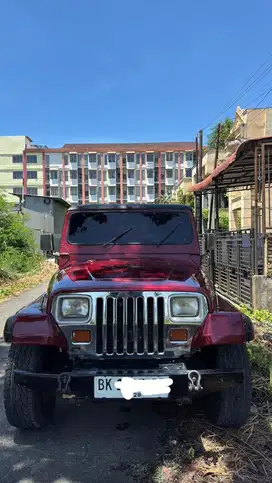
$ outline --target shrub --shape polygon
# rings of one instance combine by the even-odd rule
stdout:
[[[16,278],[18,275],[37,270],[42,259],[41,255],[36,253],[34,239],[31,230],[25,226],[25,219],[22,214],[14,213],[10,204],[6,202],[4,195],[0,195],[0,279],[7,280]]]

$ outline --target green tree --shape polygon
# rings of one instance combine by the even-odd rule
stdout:
[[[226,140],[230,141],[234,139],[235,138],[235,134],[233,133],[230,137],[230,133],[234,123],[232,119],[228,118],[226,118],[221,124],[220,134],[219,141],[219,149],[224,149],[226,141]],[[217,131],[218,125],[215,125],[211,130],[209,135],[208,136],[207,147],[210,149],[214,149],[216,148],[217,136]]]
[[[40,263],[41,257],[36,252],[34,239],[31,230],[25,226],[25,219],[23,215],[12,211],[12,205],[6,201],[5,196],[0,193],[0,280],[3,279],[15,278],[19,274],[29,272],[36,269]]]

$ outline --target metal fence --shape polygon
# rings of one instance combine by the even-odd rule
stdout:
[[[209,278],[211,275],[211,260],[214,259],[214,271],[215,287],[216,291],[233,301],[239,304],[243,304],[252,305],[252,276],[254,273],[254,256],[255,250],[257,250],[258,268],[258,273],[262,273],[263,267],[263,242],[261,237],[258,238],[258,244],[254,238],[254,230],[244,230],[246,231],[228,232],[214,232],[215,241],[214,248],[214,258],[209,255],[204,255],[202,261],[202,268]],[[202,253],[204,253],[204,240],[205,234],[200,239]]]

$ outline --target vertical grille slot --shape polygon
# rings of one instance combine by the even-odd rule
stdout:
[[[127,297],[116,297],[109,296],[104,298],[98,297],[96,303],[96,353],[99,355],[105,354],[110,355],[122,355],[126,354],[131,355],[135,354],[140,355],[163,353],[165,344],[164,337],[164,318],[165,316],[164,297],[142,296],[136,297],[131,296]]]
[[[144,302],[142,297],[138,297],[140,298],[137,298],[137,352],[141,355],[144,351]]]
[[[164,298],[162,297],[158,297],[157,302],[157,306],[158,326],[158,352],[163,354],[164,350]]]
[[[130,296],[127,300],[127,353],[129,354],[133,354],[134,347],[133,346],[133,336],[134,338],[133,331],[134,311],[134,299]]]
[[[147,314],[148,334],[148,340],[147,347],[148,353],[153,353],[154,351],[154,299],[150,296],[147,300]]]
[[[97,354],[102,354],[103,352],[103,301],[102,297],[97,299],[96,312],[96,325],[97,323],[96,332],[96,350]]]
[[[117,330],[117,353],[119,354],[123,354],[124,348],[124,344],[123,339],[124,341],[123,334],[123,320],[124,306],[124,302],[123,298],[119,297],[117,299],[117,309],[116,307],[117,314],[116,318]]]
[[[113,303],[113,298],[109,297],[111,298],[107,298],[106,303],[106,321],[107,329],[106,327],[107,341],[106,347],[107,349],[107,354],[113,354]]]

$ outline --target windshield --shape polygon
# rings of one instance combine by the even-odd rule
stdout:
[[[193,231],[191,217],[186,211],[174,212],[122,212],[118,212],[90,212],[76,213],[71,215],[68,234],[68,242],[73,244],[88,245],[109,245],[114,242],[115,245],[139,244],[144,245],[159,245],[163,242],[164,245],[187,245],[192,243],[193,239]]]

